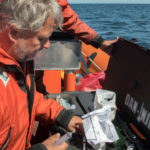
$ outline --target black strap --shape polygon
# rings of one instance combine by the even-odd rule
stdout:
[[[34,86],[34,66],[33,61],[30,61],[28,62],[29,66],[30,78],[31,82],[30,89],[28,95],[28,103],[29,113],[31,116],[32,110],[32,109],[34,101],[34,89],[35,91]]]
[[[28,90],[27,88],[28,92],[28,103],[29,117],[29,125],[27,134],[26,139],[26,145],[27,147],[28,134],[29,134],[31,119],[32,109],[34,101],[34,66],[33,61],[29,61],[28,64],[27,70],[28,68],[30,73],[30,77],[31,83],[30,81],[31,85],[30,83],[30,90],[27,86]],[[27,71],[28,73],[28,70]]]

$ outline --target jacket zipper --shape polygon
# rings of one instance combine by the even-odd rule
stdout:
[[[7,136],[7,137],[4,143],[0,149],[0,150],[4,150],[8,143],[10,138],[11,128],[10,126]]]

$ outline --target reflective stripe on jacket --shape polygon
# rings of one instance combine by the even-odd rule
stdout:
[[[22,70],[19,64],[2,49],[0,47],[0,103],[0,149],[5,147],[5,150],[24,150],[30,147],[30,140],[31,138],[34,121],[35,119],[38,120],[48,123],[55,123],[56,120],[64,108],[57,103],[56,101],[51,99],[47,100],[44,99],[42,94],[36,92],[35,91],[33,96],[34,98],[32,109],[31,119],[30,120],[29,109],[29,105],[28,98],[29,100],[29,95],[28,95],[31,88],[30,85],[31,75],[29,71],[29,63],[26,63],[25,66],[24,72]],[[9,137],[8,133],[10,133]]]

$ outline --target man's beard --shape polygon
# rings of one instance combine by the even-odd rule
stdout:
[[[31,60],[35,57],[36,53],[37,52],[32,53],[34,52],[30,53],[29,52],[31,51],[28,50],[26,45],[25,42],[21,41],[23,42],[19,43],[13,47],[13,51],[17,59],[17,61],[18,61],[22,62]]]

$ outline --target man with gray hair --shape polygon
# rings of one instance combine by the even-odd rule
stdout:
[[[34,77],[33,58],[37,52],[44,48],[46,49],[49,48],[49,37],[52,33],[54,27],[60,26],[62,21],[61,14],[61,10],[59,6],[55,0],[3,0],[0,4],[0,150],[24,150],[28,149],[33,150],[64,150],[67,148],[67,144],[63,143],[60,145],[56,145],[55,143],[59,138],[59,134],[50,137],[42,143],[30,146],[30,142],[34,121],[35,120],[39,121],[46,124],[58,124],[70,131],[81,130],[79,131],[83,132],[83,126],[81,118],[77,116],[76,117],[72,111],[66,110],[61,106],[54,100],[50,99],[45,100],[42,94],[38,93],[34,88]]]

